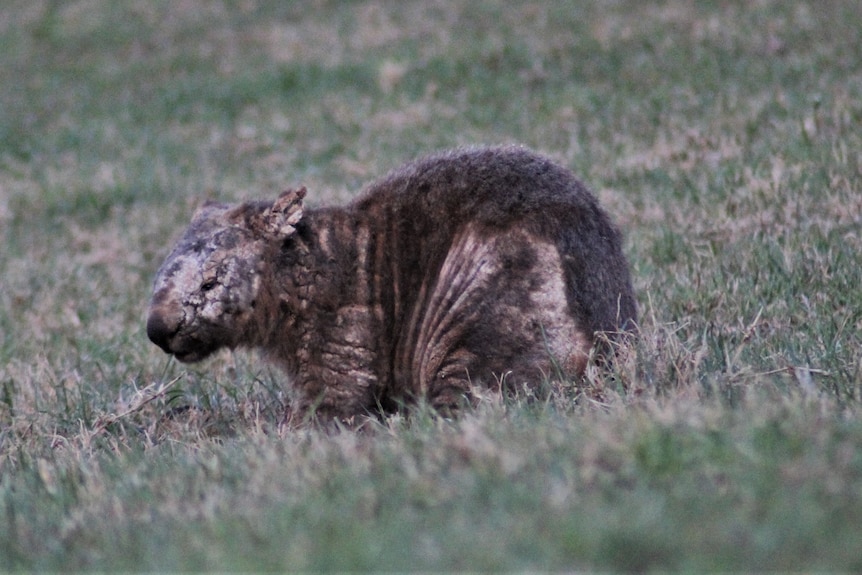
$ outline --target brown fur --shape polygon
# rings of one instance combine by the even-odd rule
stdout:
[[[303,414],[312,408],[322,417],[345,419],[379,407],[390,408],[423,395],[436,408],[451,409],[469,397],[473,385],[518,389],[562,373],[576,376],[583,371],[596,334],[631,329],[636,319],[636,306],[619,234],[593,196],[567,170],[523,148],[509,147],[450,151],[405,166],[370,187],[351,205],[302,211],[305,189],[285,191],[275,202],[253,202],[233,206],[206,204],[157,273],[147,326],[149,338],[181,361],[197,361],[222,347],[260,347],[291,376],[296,398],[294,409]]]

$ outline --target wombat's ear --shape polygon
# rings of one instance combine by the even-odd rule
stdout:
[[[206,217],[212,210],[223,209],[227,208],[227,205],[212,199],[205,199],[197,205],[193,213],[192,220]]]
[[[300,220],[303,214],[302,201],[306,194],[306,188],[302,187],[298,189],[290,189],[283,192],[273,203],[271,207],[266,208],[260,218],[255,218],[252,223],[254,231],[265,237],[276,239],[283,239],[295,233],[295,226]]]

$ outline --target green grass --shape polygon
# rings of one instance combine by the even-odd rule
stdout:
[[[370,2],[45,1],[6,3],[0,13],[0,478],[0,570],[383,570],[862,571],[862,270],[862,11],[855,2]],[[363,184],[416,155],[459,144],[520,142],[551,155],[581,175],[624,229],[642,314],[641,339],[624,349],[611,373],[591,371],[585,380],[557,387],[546,402],[489,398],[457,421],[441,420],[424,411],[333,434],[278,426],[285,396],[282,377],[250,353],[225,354],[192,369],[169,361],[144,336],[144,314],[154,270],[203,197],[230,201],[273,196],[286,185],[306,184],[311,203],[346,202]]]

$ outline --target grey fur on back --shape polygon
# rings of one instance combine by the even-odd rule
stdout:
[[[223,347],[260,347],[290,375],[296,412],[312,410],[323,419],[347,419],[382,406],[389,409],[424,395],[434,407],[451,410],[469,398],[473,386],[519,388],[538,385],[547,377],[582,374],[597,334],[631,330],[636,320],[636,305],[618,231],[592,195],[568,170],[522,147],[455,150],[412,162],[366,188],[357,200],[345,206],[303,210],[304,189],[286,191],[276,200],[235,205],[207,204],[199,210],[183,237],[157,273],[147,327],[149,338],[182,361],[196,361]]]

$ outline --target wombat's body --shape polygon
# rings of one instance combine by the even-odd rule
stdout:
[[[408,165],[367,188],[360,198],[347,206],[302,211],[303,190],[286,191],[274,202],[203,206],[157,274],[147,327],[149,338],[182,361],[197,361],[222,347],[260,347],[292,377],[296,411],[312,409],[323,418],[344,418],[424,396],[435,408],[457,407],[475,386],[520,388],[560,374],[577,375],[583,371],[596,334],[630,328],[636,317],[635,302],[618,232],[592,196],[569,171],[519,147],[453,151]]]

